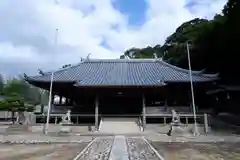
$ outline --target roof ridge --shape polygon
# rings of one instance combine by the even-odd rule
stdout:
[[[80,62],[75,64],[70,64],[72,65],[64,68],[60,68],[52,71],[43,72],[45,75],[50,74],[53,72],[55,72],[64,71],[64,70],[72,68],[77,67],[82,64],[86,62],[94,63],[103,62],[108,63],[113,62],[117,63],[118,62],[120,63],[125,61],[126,62],[150,62],[148,63],[156,62],[157,59],[150,58],[148,59],[84,59]]]
[[[94,62],[92,63],[97,62],[95,63],[100,62],[107,62],[105,63],[110,62],[116,62],[114,63],[121,62],[156,62],[156,59],[152,58],[148,58],[150,59],[88,59],[84,62]]]

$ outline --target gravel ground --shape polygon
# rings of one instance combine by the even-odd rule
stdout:
[[[193,142],[182,143],[178,143],[172,142],[173,143],[155,142],[151,142],[152,146],[163,156],[165,160],[240,160],[240,143],[228,143],[224,142],[210,143],[205,143],[197,142],[193,143]]]
[[[21,160],[72,160],[80,151],[86,147],[88,143],[86,142],[81,142],[83,143],[75,144],[77,143],[71,144],[46,144],[36,145],[30,144],[32,145],[20,144],[16,144],[12,145],[4,144],[0,145],[0,160],[16,160],[14,159]]]
[[[145,141],[141,138],[127,138],[127,142],[129,158],[131,160],[159,160],[159,159],[155,153]]]
[[[94,140],[94,141],[86,151],[80,156],[78,160],[108,160],[110,155],[111,149],[113,142],[114,138],[112,137],[102,137]]]
[[[25,144],[0,144],[0,160],[72,160],[91,142],[93,137],[87,136],[54,137],[42,136],[23,136],[17,135],[19,136],[4,136],[2,140],[13,140],[11,141],[20,140],[29,140],[52,141],[53,143]],[[165,160],[240,160],[240,142],[227,141],[219,142],[206,142],[201,139],[194,142],[181,142],[180,138],[177,142],[160,141],[159,137],[147,138],[151,144]],[[142,137],[120,136],[123,138],[118,139],[118,143],[114,143],[114,136],[103,137],[105,136],[98,136],[93,142],[77,160],[108,160],[111,154],[115,155],[112,157],[118,157],[120,152],[114,152],[113,145],[114,144],[116,151],[123,149],[126,145],[127,150],[125,159],[134,160],[159,160],[159,158],[149,145],[146,143]],[[70,143],[69,140],[74,141],[74,143]],[[127,143],[119,143],[123,141]],[[166,138],[165,136],[160,138]],[[211,137],[207,138],[211,140]]]

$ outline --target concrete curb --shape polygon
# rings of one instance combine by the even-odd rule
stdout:
[[[8,140],[4,141],[0,141],[0,144],[55,144],[62,143],[60,144],[65,143],[81,143],[84,141],[80,140],[82,141],[72,140]]]

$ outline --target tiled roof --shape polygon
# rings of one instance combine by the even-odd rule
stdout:
[[[159,59],[101,59],[93,60],[95,59],[90,59],[82,62],[76,65],[66,68],[54,71],[54,81],[61,82],[74,82],[78,86],[107,86],[112,85],[116,86],[121,85],[121,86],[128,85],[163,85],[163,82],[167,83],[172,82],[189,82],[189,71],[172,65],[165,62]],[[194,82],[204,82],[216,80],[218,76],[216,75],[203,74],[199,71],[192,71],[193,79]],[[51,78],[51,71],[40,76],[27,77],[27,80],[30,81],[49,82]]]

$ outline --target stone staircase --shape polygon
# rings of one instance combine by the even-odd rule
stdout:
[[[103,133],[118,134],[138,133],[140,132],[140,129],[138,123],[138,118],[126,118],[120,117],[122,118],[115,117],[111,118],[109,117],[107,118],[102,118],[101,124],[100,124],[99,128],[99,132]]]

